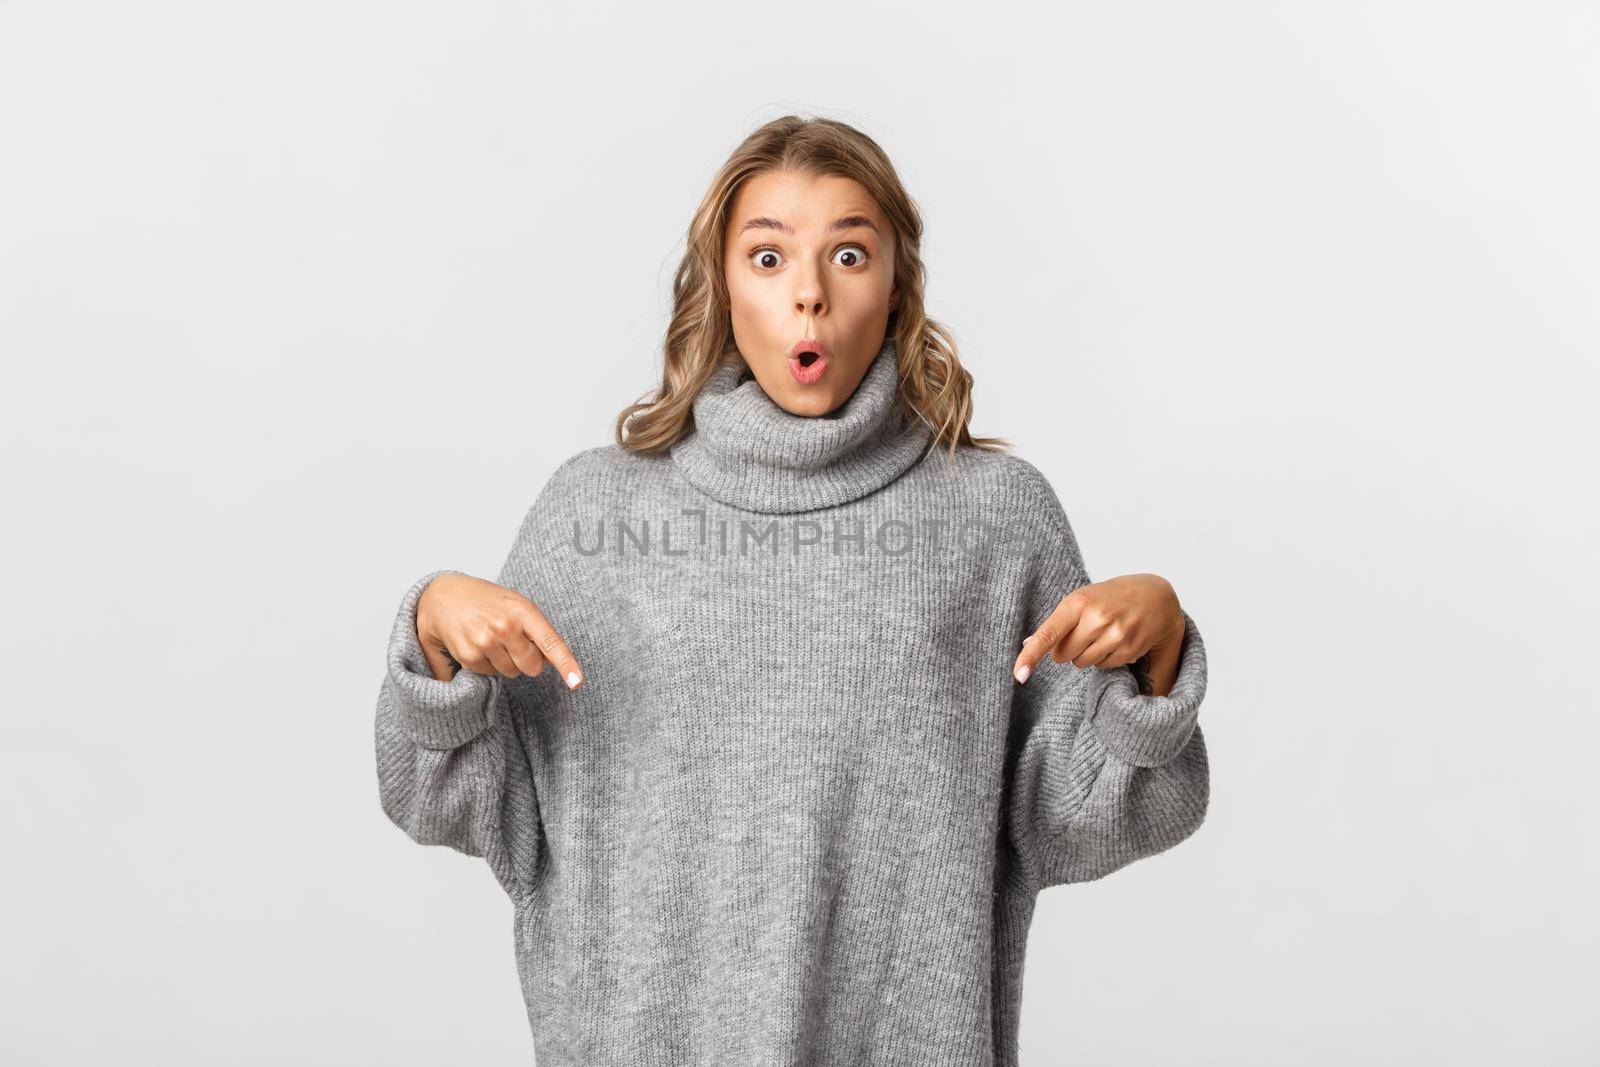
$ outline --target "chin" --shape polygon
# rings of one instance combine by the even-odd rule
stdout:
[[[792,414],[808,417],[820,416],[832,410],[835,405],[831,397],[814,391],[801,388],[790,388],[783,397],[781,406]]]

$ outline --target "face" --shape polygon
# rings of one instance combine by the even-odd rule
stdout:
[[[806,176],[785,172],[768,172],[746,179],[734,197],[724,249],[726,282],[731,302],[731,322],[736,344],[766,395],[790,413],[811,416],[827,414],[850,397],[883,344],[888,317],[901,298],[894,278],[895,232],[860,182],[843,176]],[[797,344],[815,341],[819,355],[792,356]]]

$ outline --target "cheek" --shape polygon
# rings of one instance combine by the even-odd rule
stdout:
[[[852,300],[874,303],[886,301],[893,288],[894,282],[892,271],[884,268],[853,276],[849,280],[852,284],[841,288],[841,292],[847,292]]]
[[[736,321],[754,324],[771,315],[777,294],[773,287],[751,284],[750,279],[729,279],[727,285],[731,316]]]
[[[731,318],[735,323],[746,324],[750,323],[756,319],[758,314],[758,305],[752,301],[750,294],[746,292],[737,286],[729,286],[730,312]]]
[[[892,283],[886,282],[882,283],[877,279],[857,278],[854,285],[839,288],[834,295],[835,309],[854,320],[864,323],[876,320],[887,313],[888,304]]]
[[[725,286],[729,294],[730,303],[736,306],[749,303],[750,291],[747,282],[747,278],[731,271],[723,277]]]
[[[766,322],[769,316],[748,292],[743,292],[736,286],[729,286],[729,322],[734,339],[742,347],[753,350],[762,346],[764,336],[767,332]]]

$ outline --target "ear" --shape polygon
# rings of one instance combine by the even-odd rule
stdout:
[[[897,283],[891,291],[888,303],[888,307],[890,311],[896,311],[899,305],[901,296],[901,290]]]

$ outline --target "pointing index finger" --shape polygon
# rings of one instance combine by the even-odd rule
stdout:
[[[582,671],[576,658],[567,644],[536,605],[529,599],[527,614],[524,624],[524,632],[540,648],[548,662],[554,667],[570,689],[576,689],[583,681]]]
[[[1020,684],[1026,682],[1041,659],[1067,636],[1077,623],[1081,612],[1082,599],[1068,593],[1041,625],[1024,641],[1022,649],[1013,667],[1013,675]]]

